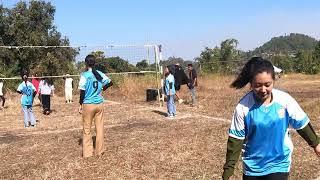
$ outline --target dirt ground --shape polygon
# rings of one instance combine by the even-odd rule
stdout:
[[[38,100],[35,100],[34,112],[38,123],[36,128],[24,129],[21,108],[19,104],[19,95],[10,95],[7,99],[6,109],[0,111],[0,179],[221,179],[222,169],[225,159],[227,134],[233,110],[237,102],[244,94],[246,90],[232,90],[228,86],[234,77],[208,76],[200,79],[200,85],[197,89],[198,97],[198,107],[190,107],[188,102],[177,106],[178,114],[175,119],[170,120],[165,117],[166,108],[159,106],[157,102],[150,103],[144,102],[145,96],[144,89],[133,99],[127,94],[118,89],[110,89],[107,96],[108,101],[104,105],[104,117],[106,152],[103,156],[85,159],[81,157],[81,143],[82,133],[81,116],[77,111],[78,105],[76,96],[74,104],[65,104],[62,97],[55,96],[52,100],[53,113],[49,116],[42,115]],[[320,135],[320,76],[290,75],[276,81],[276,88],[288,91],[300,104],[309,116],[316,132]],[[314,179],[320,176],[320,160],[302,138],[292,130],[292,137],[295,147],[292,166],[290,176],[291,180]],[[239,160],[233,179],[241,179],[241,161]],[[190,99],[186,87],[182,87],[181,96],[186,100]]]

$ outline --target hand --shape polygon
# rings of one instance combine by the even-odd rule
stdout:
[[[173,93],[169,92],[169,96],[173,95],[171,94]]]
[[[316,154],[320,157],[320,144],[318,144],[318,145],[314,147],[314,150]]]
[[[82,114],[83,110],[82,109],[82,105],[80,105],[78,109],[79,114]]]

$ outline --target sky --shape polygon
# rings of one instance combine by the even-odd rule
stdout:
[[[122,44],[161,44],[163,47],[163,54],[164,58],[172,56],[184,58],[186,60],[191,60],[200,55],[200,52],[206,47],[213,47],[218,46],[224,40],[228,38],[236,38],[239,42],[238,48],[244,50],[252,50],[266,42],[275,36],[279,36],[291,33],[303,33],[311,36],[317,39],[320,39],[320,1],[318,0],[308,0],[304,1],[298,0],[228,0],[159,0],[157,1],[145,0],[52,0],[50,2],[56,7],[55,24],[60,32],[69,38],[72,45],[85,45],[90,46],[99,45]],[[0,0],[7,7],[13,7],[19,0]]]

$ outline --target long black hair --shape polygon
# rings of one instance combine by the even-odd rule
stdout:
[[[87,55],[85,59],[85,62],[88,67],[92,68],[92,72],[97,80],[100,81],[103,79],[102,77],[94,67],[95,65],[95,56],[90,54],[91,55]]]
[[[236,79],[232,82],[230,86],[233,88],[240,89],[250,82],[251,83],[255,76],[260,73],[265,72],[266,72],[272,76],[273,80],[275,80],[275,75],[274,68],[271,62],[261,57],[253,57],[246,63],[241,72]]]

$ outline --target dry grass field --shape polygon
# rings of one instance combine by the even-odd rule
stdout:
[[[36,128],[23,129],[23,119],[18,95],[7,94],[7,107],[0,111],[0,179],[221,179],[222,169],[225,160],[227,132],[234,107],[247,90],[235,90],[228,87],[234,77],[230,76],[225,77],[214,75],[201,77],[197,90],[198,96],[198,107],[190,107],[187,102],[177,106],[178,116],[172,120],[165,118],[166,109],[159,106],[156,102],[150,103],[145,102],[145,89],[151,85],[153,81],[149,78],[138,77],[134,78],[126,78],[121,86],[111,88],[106,94],[108,101],[104,104],[105,114],[104,120],[105,132],[106,153],[102,156],[85,159],[81,158],[81,141],[82,135],[81,116],[77,113],[78,103],[78,96],[73,104],[65,104],[63,97],[57,96],[53,97],[52,104],[53,113],[49,116],[42,115],[38,100],[35,100],[34,112],[38,123]],[[300,104],[310,117],[316,132],[320,135],[320,76],[294,75],[289,75],[276,81],[275,87],[289,92]],[[292,137],[295,147],[290,177],[291,180],[314,179],[320,176],[320,160],[297,133],[293,132]],[[233,179],[241,179],[241,161],[239,160]],[[184,99],[190,100],[187,87],[183,87],[181,93]]]

